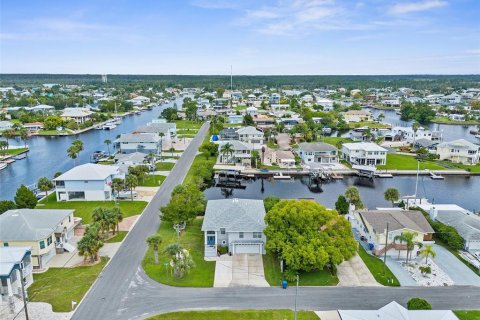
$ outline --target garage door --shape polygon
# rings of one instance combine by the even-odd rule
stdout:
[[[261,254],[262,252],[261,248],[261,244],[235,244],[234,253],[237,254]]]

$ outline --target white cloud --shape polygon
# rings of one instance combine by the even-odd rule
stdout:
[[[407,13],[423,11],[438,8],[443,7],[448,5],[447,1],[441,0],[423,0],[425,1],[414,2],[410,2],[398,3],[394,5],[390,8],[389,13],[396,15],[407,14]]]

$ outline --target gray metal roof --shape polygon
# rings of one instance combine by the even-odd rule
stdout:
[[[219,200],[209,200],[206,208],[205,215],[202,227],[202,231],[220,231],[220,228],[225,228],[227,232],[263,232],[265,225],[264,216],[265,218],[265,212],[263,200],[243,199],[221,199]]]
[[[311,152],[328,151],[338,151],[338,149],[334,146],[333,145],[321,142],[313,142],[309,143],[301,143],[299,144],[299,148],[303,151]]]
[[[114,159],[118,161],[116,162],[127,162],[125,161],[136,163],[140,163],[144,161],[147,156],[147,154],[138,152],[133,152],[135,153],[123,154],[119,153],[115,155]]]
[[[421,212],[417,211],[390,210],[373,210],[371,211],[360,211],[358,212],[364,220],[368,222],[375,230],[376,233],[382,234],[386,228],[388,223],[390,231],[398,230],[406,228],[421,233],[433,233],[435,232]]]
[[[64,219],[71,214],[73,214],[74,210],[42,209],[17,209],[13,210],[8,210],[0,216],[0,241],[33,241],[45,239],[53,233]]]
[[[121,134],[121,135],[116,141],[116,142],[121,143],[155,143],[160,141],[160,137],[157,135],[153,133],[138,133],[136,134]]]
[[[0,276],[9,276],[16,265],[20,265],[26,255],[30,254],[32,248],[28,247],[0,247]]]
[[[443,223],[454,227],[465,240],[480,240],[480,218],[476,216],[459,211],[451,210],[439,210],[436,219],[437,220]]]

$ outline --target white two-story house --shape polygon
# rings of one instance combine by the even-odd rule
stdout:
[[[262,200],[240,199],[231,199],[209,200],[206,207],[205,215],[202,227],[205,237],[205,257],[209,257],[216,256],[218,247],[221,246],[228,247],[228,251],[232,254],[265,254],[265,248],[266,238],[263,232],[265,228],[265,208]]]
[[[119,149],[122,154],[138,152],[149,154],[151,152],[158,154],[160,150],[160,141],[161,139],[158,134],[152,133],[135,133],[131,134],[121,134],[119,138],[115,142]]]
[[[314,142],[310,143],[299,143],[298,154],[304,164],[312,163],[327,164],[338,163],[338,149],[332,145],[326,143],[318,142]]]
[[[437,145],[437,153],[441,160],[448,160],[456,163],[460,163],[470,165],[479,163],[479,146],[468,141],[464,139],[460,139],[452,141],[441,143]]]
[[[246,127],[240,128],[237,130],[238,138],[240,141],[256,145],[256,149],[259,149],[264,143],[264,133],[260,130],[259,130],[252,126],[248,126]]]
[[[381,147],[374,143],[368,142],[360,142],[358,143],[344,143],[342,146],[342,158],[352,164],[357,165],[365,165],[370,166],[381,165],[385,165],[387,156],[387,150]]]
[[[219,155],[217,161],[217,163],[221,164],[242,165],[247,167],[251,165],[251,161],[253,148],[250,144],[237,140],[231,140],[227,141],[223,141],[219,143]],[[223,147],[228,144],[231,146]],[[231,152],[227,152],[227,150],[231,150]]]
[[[88,163],[75,167],[54,179],[56,196],[57,201],[73,201],[77,200],[84,201],[96,201],[113,200],[113,195],[112,180],[115,178],[124,178],[124,174],[121,173],[118,166],[101,165],[99,164]]]

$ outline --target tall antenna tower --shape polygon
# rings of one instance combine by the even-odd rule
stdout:
[[[233,69],[231,64],[231,91],[233,91]]]

